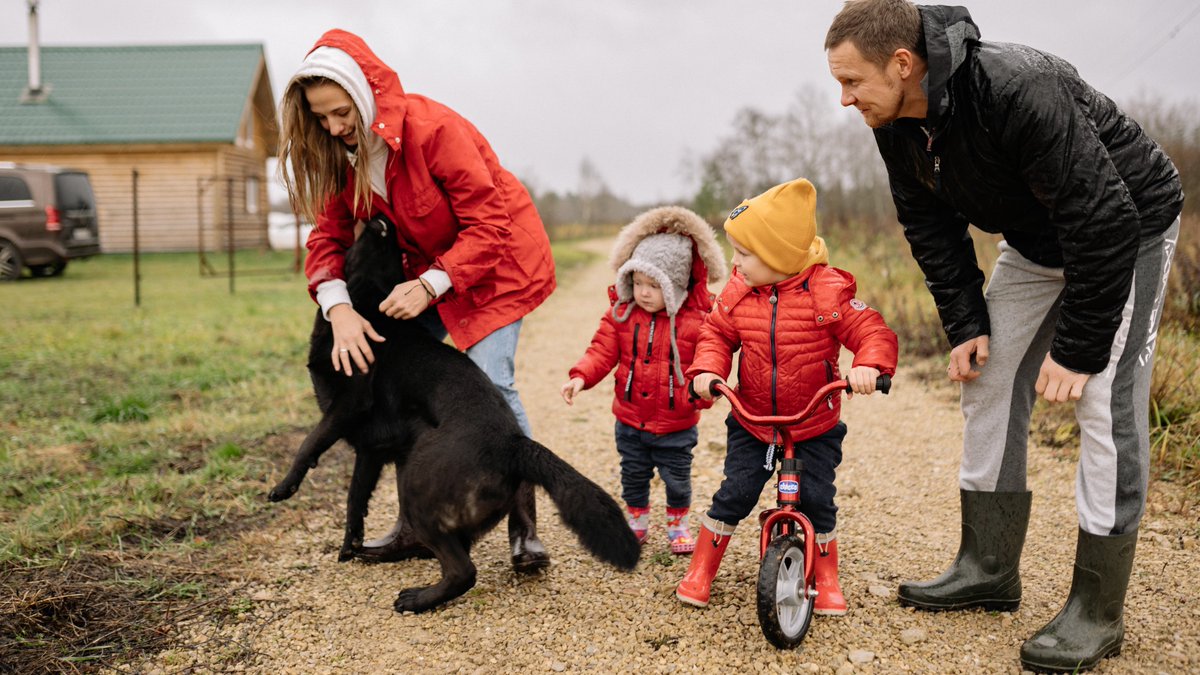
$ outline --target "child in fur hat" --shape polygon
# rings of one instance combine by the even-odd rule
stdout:
[[[684,371],[690,364],[701,325],[714,300],[706,284],[723,278],[726,272],[722,252],[709,225],[695,213],[681,207],[667,206],[645,212],[620,231],[610,261],[617,273],[616,285],[609,287],[611,310],[605,313],[586,353],[569,371],[570,380],[561,387],[562,398],[570,405],[581,390],[591,388],[616,368],[613,410],[616,417],[616,445],[621,458],[622,496],[627,505],[629,525],[642,543],[649,531],[650,482],[656,467],[665,486],[667,529],[671,552],[678,555],[690,554],[695,546],[688,523],[691,494],[691,463],[700,409],[710,406],[709,402],[688,399]]]
[[[819,388],[838,377],[838,355],[843,344],[855,354],[848,378],[854,393],[870,395],[880,374],[894,374],[897,360],[897,339],[880,314],[855,297],[856,285],[853,275],[828,265],[826,245],[816,234],[816,191],[809,181],[800,179],[773,188],[733,209],[724,228],[735,253],[732,260],[735,271],[706,320],[688,376],[697,394],[709,401],[711,382],[729,377],[734,351],[741,350],[736,391],[751,413],[759,415],[788,415],[804,407]],[[776,434],[773,428],[743,425],[731,415],[725,421],[728,429],[725,477],[704,517],[688,572],[677,588],[677,597],[687,605],[707,606],[712,582],[735,526],[756,507],[762,489],[774,473]],[[801,462],[800,509],[814,525],[820,554],[814,562],[818,594],[814,603],[814,613],[841,615],[848,610],[838,582],[835,528],[834,479],[847,426],[839,420],[840,398],[834,396],[812,416],[789,430]]]

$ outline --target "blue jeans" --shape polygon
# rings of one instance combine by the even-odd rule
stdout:
[[[526,436],[531,436],[531,429],[523,405],[515,388],[515,364],[514,360],[522,319],[518,320],[493,332],[465,351],[467,356],[480,367],[500,391],[516,416],[519,426]],[[448,332],[435,309],[428,309],[415,320],[437,339],[441,340],[445,338]]]
[[[656,434],[644,431],[617,421],[615,427],[616,446],[621,458],[622,498],[628,506],[642,508],[649,506],[650,484],[656,466],[665,487],[667,508],[689,508],[691,503],[691,467],[693,456],[692,450],[695,446],[698,438],[697,427],[666,434]]]
[[[782,455],[782,449],[777,452],[769,468],[765,468],[768,444],[762,442],[743,428],[731,414],[727,419],[727,452],[724,469],[725,478],[714,496],[708,517],[733,527],[750,514],[757,504],[763,489],[774,473],[775,465]],[[847,426],[841,421],[822,435],[795,443],[795,456],[804,463],[800,479],[800,511],[810,519],[817,533],[828,533],[835,529],[837,508],[834,501],[836,469],[842,458],[841,444],[847,432]]]

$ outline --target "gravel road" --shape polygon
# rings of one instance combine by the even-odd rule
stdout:
[[[1074,465],[1041,448],[1031,450],[1029,483],[1036,497],[1023,562],[1024,602],[1016,613],[923,613],[899,607],[894,591],[901,580],[934,576],[953,558],[958,542],[957,468],[962,427],[955,388],[917,376],[916,369],[941,370],[937,364],[902,364],[891,396],[857,397],[843,408],[850,431],[838,480],[843,587],[852,608],[846,617],[816,617],[804,643],[794,651],[776,651],[761,635],[754,608],[757,573],[755,523],[747,521],[731,544],[707,610],[684,608],[672,595],[688,561],[670,556],[661,519],[662,483],[653,485],[656,522],[637,571],[623,574],[588,557],[556,517],[552,503],[539,491],[540,532],[553,557],[553,566],[541,576],[520,577],[512,573],[502,525],[474,548],[479,584],[464,597],[426,615],[396,614],[391,605],[399,588],[433,582],[439,574],[433,560],[376,565],[336,563],[343,513],[341,499],[300,496],[283,504],[272,528],[248,532],[236,543],[238,560],[225,571],[235,590],[236,617],[225,612],[183,628],[193,646],[162,653],[135,670],[173,672],[225,664],[228,669],[278,673],[457,672],[795,672],[934,673],[1019,672],[1018,645],[1056,613],[1069,585],[1076,528],[1073,494]],[[557,395],[569,367],[582,352],[608,303],[604,289],[612,276],[602,260],[571,274],[546,304],[526,320],[520,344],[518,382],[536,437],[614,495],[619,495],[618,458],[612,443],[611,391],[606,384],[582,395],[571,409]],[[1196,589],[1198,539],[1197,507],[1169,483],[1156,482],[1143,525],[1127,604],[1125,649],[1095,673],[1179,673],[1200,671],[1200,603]],[[693,471],[696,510],[704,510],[721,477],[726,404],[722,403],[704,415]],[[368,535],[386,532],[394,515],[394,483],[385,474],[368,523]],[[346,481],[349,463],[339,460],[310,474],[319,485]],[[774,495],[767,493],[759,504],[769,508]],[[608,240],[591,242],[606,254]],[[351,454],[341,445],[329,455]]]

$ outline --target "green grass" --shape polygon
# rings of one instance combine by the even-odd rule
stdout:
[[[247,510],[265,467],[245,447],[261,437],[310,424],[314,411],[305,366],[308,333],[314,311],[302,276],[290,274],[291,255],[241,252],[237,261],[238,269],[275,269],[282,273],[237,277],[233,295],[225,278],[200,278],[196,255],[166,254],[142,256],[141,307],[135,307],[131,256],[109,255],[73,263],[59,279],[31,279],[0,285],[0,301],[6,309],[0,356],[0,508],[0,561],[66,554],[79,547],[120,547],[153,522],[172,519],[193,522],[224,518]]]
[[[292,253],[239,252],[237,270],[279,270],[236,277],[232,295],[227,278],[201,278],[196,254],[146,254],[141,261],[141,306],[135,306],[131,255],[105,255],[71,264],[62,277],[0,284],[0,304],[7,310],[0,341],[0,565],[69,557],[95,550],[207,545],[206,532],[264,508],[265,478],[279,471],[279,457],[266,457],[259,447],[267,436],[305,428],[317,419],[305,362],[315,305],[309,300],[303,275],[291,274]],[[553,245],[561,278],[596,257],[566,241]],[[224,270],[226,262],[222,256],[212,262]]]

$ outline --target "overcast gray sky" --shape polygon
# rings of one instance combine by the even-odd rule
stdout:
[[[399,75],[406,89],[432,97],[463,113],[489,138],[505,165],[541,189],[575,190],[583,157],[589,158],[614,192],[643,203],[673,200],[691,193],[682,167],[687,153],[705,153],[729,128],[735,112],[744,105],[781,113],[801,86],[810,82],[828,94],[830,107],[836,109],[837,87],[829,75],[822,46],[824,34],[842,0],[469,0],[40,0],[41,40],[45,46],[68,45],[258,42],[264,44],[275,97],[321,32],[335,26],[360,34]],[[1200,4],[1196,0],[980,0],[966,3],[986,39],[1027,44],[1065,57],[1095,86],[1119,101],[1156,95],[1169,101],[1200,100]],[[0,45],[22,45],[27,40],[27,0],[0,0]]]

